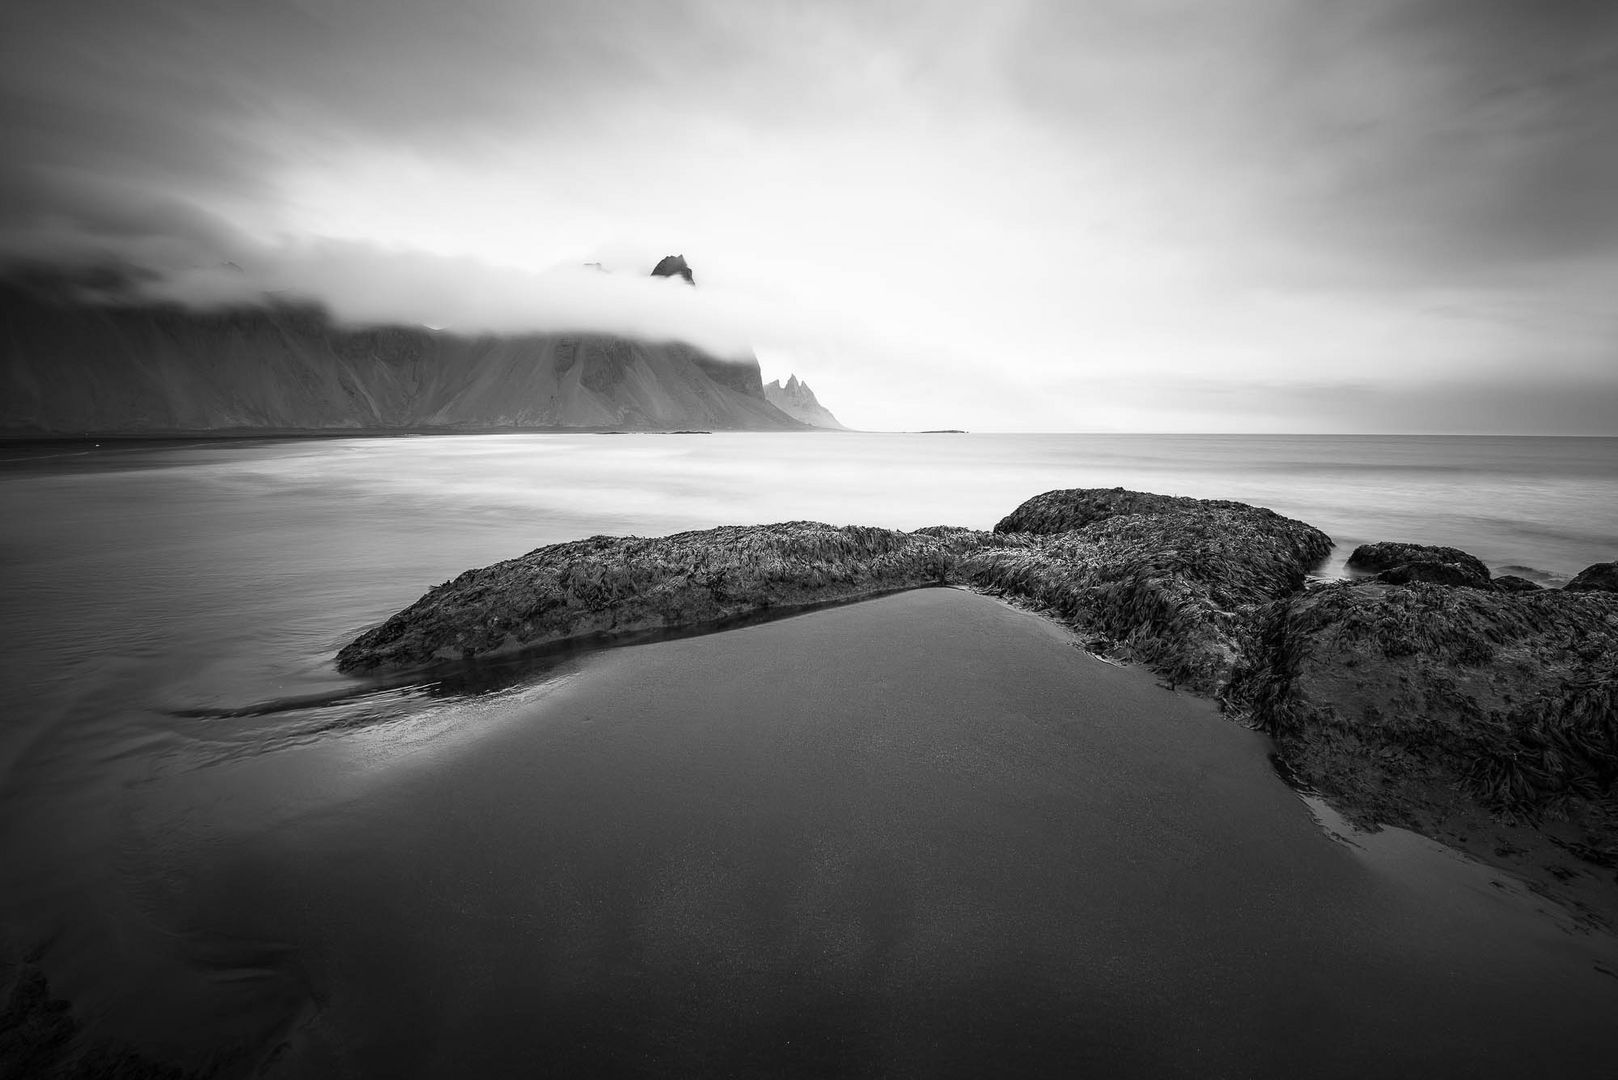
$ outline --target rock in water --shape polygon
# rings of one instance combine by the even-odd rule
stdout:
[[[1541,590],[1543,586],[1526,578],[1516,575],[1506,574],[1492,578],[1492,585],[1497,591],[1514,592],[1528,592]]]
[[[1386,541],[1358,546],[1345,562],[1348,568],[1365,571],[1395,571],[1408,566],[1414,568],[1389,580],[1393,583],[1424,581],[1436,584],[1469,585],[1487,588],[1491,573],[1483,562],[1466,552],[1449,547]],[[1449,564],[1457,569],[1451,574],[1436,568],[1441,564]]]
[[[465,660],[504,654],[579,638],[698,626],[767,610],[786,612],[813,605],[871,597],[894,591],[942,583],[967,530],[907,533],[877,528],[831,526],[811,521],[762,526],[731,526],[653,539],[603,536],[541,548],[519,558],[463,573],[355,640],[338,654],[338,669],[347,672],[407,669],[445,660]]]
[[[1573,592],[1594,591],[1618,592],[1618,561],[1594,564],[1581,571],[1564,586],[1564,590]]]

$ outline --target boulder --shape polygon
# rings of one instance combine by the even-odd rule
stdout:
[[[1025,501],[993,527],[996,533],[1053,534],[1079,528],[1116,516],[1193,509],[1209,505],[1240,506],[1245,504],[1226,502],[1216,504],[1211,501],[1128,490],[1117,487],[1108,489],[1069,489],[1048,491]]]
[[[1358,546],[1345,563],[1351,569],[1372,572],[1389,570],[1412,563],[1447,563],[1459,566],[1467,580],[1463,583],[1488,582],[1490,575],[1487,566],[1480,560],[1466,552],[1451,547],[1394,542],[1380,542]]]
[[[1606,592],[1618,592],[1618,561],[1594,564],[1582,570],[1564,586],[1564,591],[1577,592],[1601,591]]]
[[[1492,578],[1492,585],[1496,590],[1506,592],[1529,592],[1541,590],[1543,586],[1536,582],[1517,575],[1506,574]]]

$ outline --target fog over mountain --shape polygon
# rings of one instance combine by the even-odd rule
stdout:
[[[320,302],[340,323],[444,326],[457,333],[593,333],[688,342],[713,355],[760,355],[768,377],[807,376],[856,428],[1618,433],[1618,7],[1589,0],[1376,0],[1352,5],[1273,0],[1244,3],[807,4],[727,1],[598,4],[484,0],[469,7],[373,0],[271,4],[13,0],[0,9],[0,263],[139,269],[141,296],[206,308],[276,299]],[[699,268],[699,290],[645,274],[672,251]]]
[[[37,435],[375,431],[468,431],[558,429],[796,429],[805,426],[767,401],[756,358],[721,358],[681,342],[650,342],[603,334],[462,334],[412,325],[343,326],[317,305],[266,302],[201,311],[147,302],[89,302],[59,282],[49,288],[0,287],[0,435]]]

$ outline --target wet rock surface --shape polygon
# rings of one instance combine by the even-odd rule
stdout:
[[[909,533],[806,522],[722,528],[653,539],[600,537],[539,549],[522,557],[460,575],[357,639],[338,654],[338,667],[345,672],[390,671],[503,654],[581,638],[708,625],[762,612],[794,610],[928,585],[961,584],[1006,596],[1053,615],[1073,627],[1097,650],[1148,664],[1175,683],[1214,693],[1222,685],[1268,604],[1300,586],[1307,568],[1329,553],[1331,540],[1315,528],[1245,504],[1087,489],[1041,494],[1005,520],[1041,520],[1043,532],[994,533],[939,525]],[[1057,531],[1055,522],[1086,523]]]
[[[448,660],[472,660],[582,638],[713,624],[770,609],[784,612],[943,582],[958,542],[954,537],[860,527],[834,527],[812,521],[763,526],[725,527],[658,538],[600,536],[541,548],[521,557],[471,571],[433,589],[414,604],[356,639],[338,654],[338,669],[347,672],[401,670]]]
[[[1521,576],[1509,574],[1502,574],[1491,579],[1493,587],[1499,591],[1512,592],[1529,592],[1541,590],[1543,586],[1536,582]]]
[[[1208,693],[1220,691],[1273,601],[1300,587],[1308,569],[1330,553],[1331,539],[1314,527],[1244,503],[1161,496],[1121,489],[1050,491],[1025,502],[994,527],[1001,544],[987,544],[962,558],[955,572],[955,580],[1028,602],[1078,629],[1094,650],[1149,665],[1172,683]]]
[[[1447,562],[1419,559],[1403,563],[1382,571],[1376,575],[1376,580],[1383,583],[1400,585],[1422,583],[1455,587],[1491,588],[1491,580],[1486,569],[1481,574],[1468,562]]]
[[[1276,738],[1281,760],[1301,782],[1330,796],[1357,820],[1429,829],[1474,804],[1514,822],[1561,822],[1565,849],[1598,867],[1618,864],[1618,596],[1539,589],[1521,592],[1460,589],[1426,583],[1339,582],[1320,586],[1284,601],[1234,688],[1259,726]]]
[[[1488,588],[1491,576],[1487,566],[1473,555],[1452,547],[1386,541],[1358,546],[1346,561],[1347,568],[1367,572],[1379,572],[1378,579],[1391,584],[1409,584],[1417,582],[1443,585]]]

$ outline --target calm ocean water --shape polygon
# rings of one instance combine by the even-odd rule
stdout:
[[[1452,545],[1554,583],[1594,562],[1618,558],[1618,439],[1560,438],[802,434],[519,435],[5,448],[0,454],[0,628],[0,862],[9,885],[0,895],[0,949],[27,950],[49,940],[52,982],[130,1036],[163,1023],[142,984],[187,985],[174,971],[210,970],[194,949],[179,958],[170,948],[177,912],[231,892],[210,870],[262,845],[314,842],[286,824],[314,806],[351,805],[338,846],[357,850],[386,823],[365,791],[433,768],[471,725],[533,707],[540,688],[520,686],[488,699],[452,699],[404,687],[350,702],[252,715],[252,705],[344,690],[330,657],[346,639],[464,569],[519,555],[537,546],[599,533],[653,535],[714,525],[805,519],[911,528],[938,523],[987,528],[1025,498],[1055,487],[1108,486],[1253,502],[1322,527],[1339,543],[1328,576],[1356,543],[1383,538]],[[297,990],[275,983],[286,1004],[216,1018],[229,1037],[253,1041],[308,1006]],[[244,924],[231,940],[256,942],[263,960],[209,976],[251,982],[298,949]],[[280,753],[296,770],[231,772],[240,762]]]

